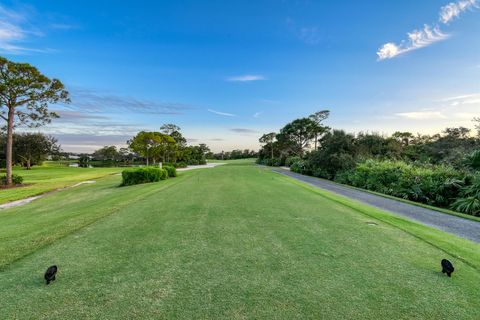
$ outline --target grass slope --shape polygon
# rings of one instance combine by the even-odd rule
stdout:
[[[462,252],[462,261],[451,255],[465,245],[480,249],[476,244],[442,233],[443,241],[434,246],[426,242],[432,240],[430,229],[353,202],[310,190],[270,171],[239,163],[182,174],[179,178],[148,185],[118,188],[119,177],[107,177],[96,185],[80,187],[78,194],[70,190],[46,197],[24,207],[0,212],[1,255],[9,251],[24,251],[29,256],[13,256],[3,261],[4,269],[0,274],[0,308],[3,318],[65,319],[70,318],[108,319],[123,318],[185,318],[242,318],[408,319],[412,318],[433,319],[476,319],[480,305],[480,273],[475,265],[479,250]],[[37,235],[26,232],[4,236],[6,230],[30,226],[32,231],[50,225],[53,221],[57,226],[50,232],[63,238],[37,245]],[[48,288],[42,281],[43,270],[53,262],[59,266],[58,280]],[[451,279],[441,274],[439,262],[444,257],[452,259],[457,269]],[[66,232],[61,231],[82,217],[89,221]],[[7,250],[3,250],[5,241],[17,241]],[[367,225],[367,221],[376,221],[377,226]]]
[[[34,167],[30,170],[26,170],[18,167],[14,168],[14,173],[20,175],[24,178],[24,183],[28,186],[9,189],[4,189],[0,190],[0,204],[25,198],[68,186],[82,181],[95,179],[121,171],[121,168],[77,168],[61,166],[42,166],[38,167]]]

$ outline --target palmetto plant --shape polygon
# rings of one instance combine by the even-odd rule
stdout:
[[[474,179],[471,184],[462,188],[461,193],[461,197],[456,200],[451,206],[454,210],[465,213],[473,215],[480,215],[480,177],[478,174]]]
[[[475,170],[480,170],[480,150],[477,150],[475,151],[469,155],[466,156],[464,161],[465,165]]]

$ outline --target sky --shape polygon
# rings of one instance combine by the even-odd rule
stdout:
[[[0,1],[0,54],[14,61],[31,63],[49,77],[60,79],[70,92],[72,104],[50,106],[62,116],[39,130],[57,137],[64,150],[74,152],[90,152],[105,145],[121,146],[140,130],[158,130],[163,123],[176,123],[191,144],[206,143],[215,152],[259,147],[258,138],[264,133],[278,130],[291,120],[325,109],[331,110],[328,126],[352,132],[366,131],[387,134],[397,131],[432,133],[454,126],[473,127],[472,118],[480,115],[480,0],[469,0],[337,1],[268,0],[220,1],[106,1],[39,0],[35,1]]]

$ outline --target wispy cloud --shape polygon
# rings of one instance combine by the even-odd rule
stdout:
[[[0,53],[18,55],[32,53],[47,53],[56,52],[57,50],[49,48],[37,48],[31,47],[28,43],[37,38],[45,37],[46,33],[53,30],[68,30],[78,28],[78,26],[63,22],[66,18],[59,18],[49,14],[40,14],[31,6],[26,5],[18,6],[14,9],[6,7],[0,4]]]
[[[142,114],[155,115],[172,115],[181,114],[193,108],[179,103],[161,102],[101,93],[94,90],[74,87],[70,89],[72,104],[52,106],[52,110],[59,114],[60,118],[40,129],[44,132],[58,137],[65,150],[74,151],[90,152],[104,145],[122,145],[139,131],[152,129],[134,121],[135,117],[125,118],[125,114],[133,114],[137,116]]]
[[[215,114],[223,116],[232,117],[236,117],[236,115],[234,114],[223,112],[217,111],[212,109],[208,109],[207,111],[212,113]]]
[[[257,112],[253,114],[254,119],[255,118],[259,118],[263,113],[264,112]]]
[[[0,52],[4,53],[17,54],[35,51],[43,51],[38,49],[29,48],[22,45],[30,36],[42,36],[43,34],[29,25],[26,13],[18,12],[8,9],[0,5]]]
[[[440,12],[440,16],[439,21],[445,24],[460,16],[461,13],[467,10],[470,10],[474,8],[478,8],[478,0],[462,0],[455,3],[452,2],[445,6],[441,8]]]
[[[397,113],[395,115],[399,117],[405,118],[413,120],[437,119],[445,119],[446,117],[442,112],[434,111],[421,111],[417,112],[413,112]]]
[[[399,55],[418,49],[428,46],[436,42],[444,40],[450,36],[441,31],[438,27],[432,29],[429,25],[425,25],[422,30],[415,30],[408,34],[408,40],[404,40],[398,45],[394,43],[387,43],[382,46],[377,53],[378,59],[381,60],[393,58]]]
[[[423,28],[419,30],[415,30],[407,34],[407,39],[402,41],[398,44],[391,42],[384,44],[377,52],[378,60],[390,59],[414,50],[426,47],[432,44],[449,38],[449,35],[441,31],[439,23],[432,24],[434,25],[425,24]],[[447,24],[466,10],[476,8],[479,0],[461,0],[454,3],[453,2],[441,8],[439,13],[440,17],[439,20],[440,24]]]
[[[149,114],[181,114],[192,107],[180,103],[172,102],[163,102],[140,99],[132,97],[121,96],[113,94],[105,94],[93,90],[81,88],[75,88],[70,92],[72,103],[64,106],[64,109],[84,112],[97,113],[131,111]]]
[[[456,96],[443,99],[442,101],[449,102],[450,106],[454,106],[469,105],[476,104],[480,105],[480,93],[476,93],[472,94],[469,94]]]
[[[101,135],[103,136],[87,134],[80,133],[76,134],[64,133],[60,133],[58,134],[53,134],[59,141],[61,145],[63,150],[69,152],[89,153],[100,148],[104,146],[111,145],[122,147],[126,145],[127,140],[131,138],[131,136],[122,134],[116,135]]]
[[[258,133],[258,131],[252,129],[244,128],[233,128],[231,129],[230,130],[230,131],[238,133],[247,134]]]
[[[266,78],[264,76],[260,75],[242,75],[240,76],[233,76],[226,79],[227,81],[236,82],[248,82],[253,81],[266,80]]]

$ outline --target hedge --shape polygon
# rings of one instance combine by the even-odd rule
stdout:
[[[126,186],[145,183],[156,182],[167,179],[170,175],[166,169],[161,169],[157,167],[143,167],[141,168],[129,169],[122,171],[122,186]]]
[[[167,171],[169,177],[175,177],[177,176],[177,172],[175,167],[173,166],[168,165],[164,165],[163,168],[164,169]]]

